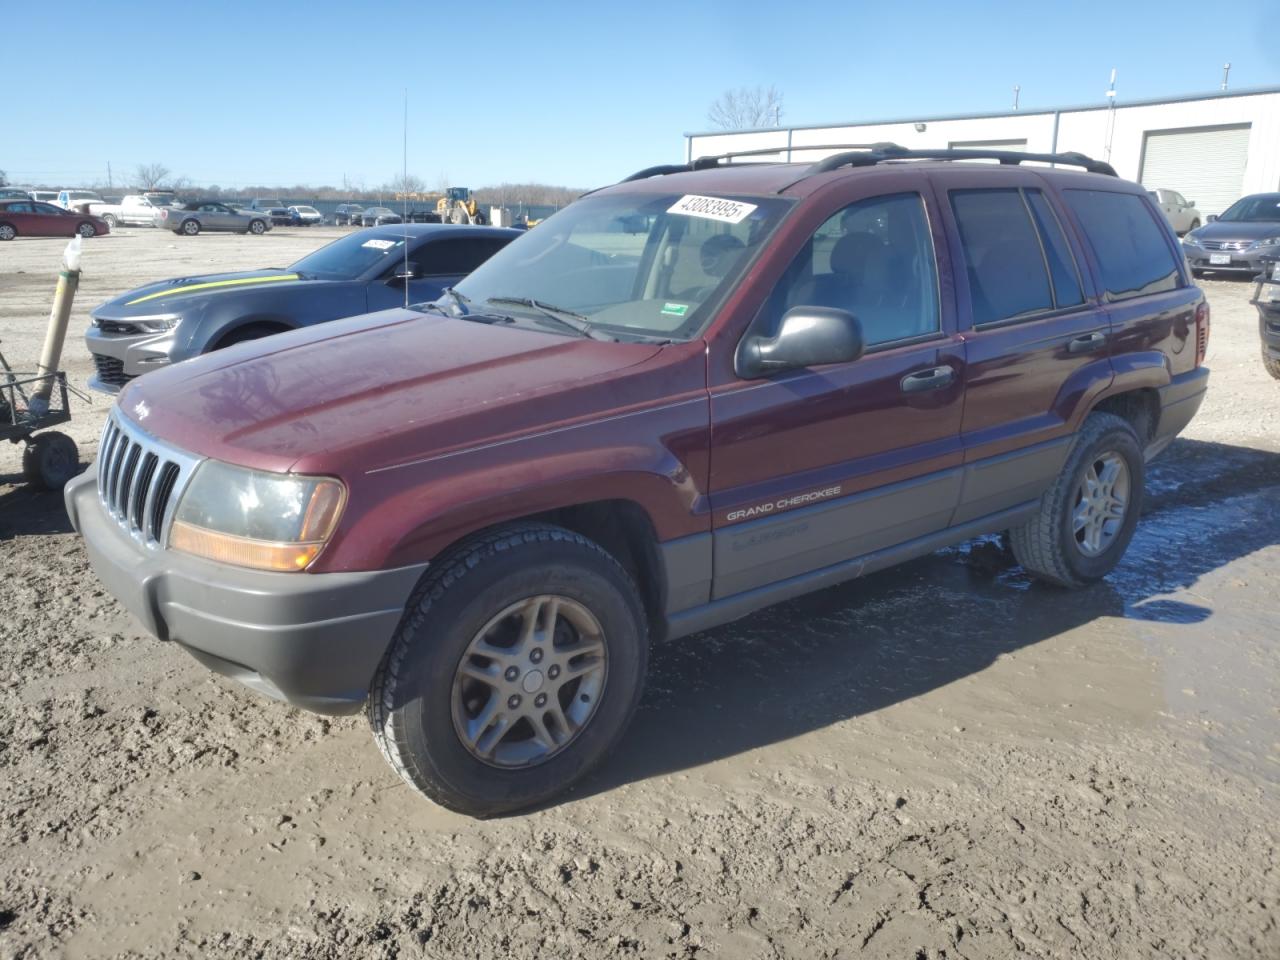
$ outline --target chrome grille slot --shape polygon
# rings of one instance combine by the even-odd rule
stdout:
[[[97,466],[99,499],[108,514],[135,539],[152,548],[162,546],[167,536],[168,525],[179,496],[201,459],[171,446],[149,435],[117,411],[112,411],[102,435]]]

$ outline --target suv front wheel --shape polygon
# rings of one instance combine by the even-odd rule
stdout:
[[[475,816],[488,816],[527,807],[553,796],[583,777],[617,742],[638,704],[647,662],[646,617],[635,584],[618,562],[596,543],[564,528],[522,523],[473,539],[441,558],[419,585],[373,682],[367,712],[374,736],[385,758],[406,782],[440,805]]]
[[[1128,421],[1111,413],[1096,412],[1088,416],[1058,477],[1041,499],[1037,513],[1023,525],[1010,530],[1010,542],[1016,559],[1033,577],[1061,586],[1079,587],[1102,578],[1119,563],[1133,535],[1141,510],[1144,486],[1144,459],[1136,431]]]

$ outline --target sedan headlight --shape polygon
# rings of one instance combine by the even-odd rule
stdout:
[[[176,314],[164,314],[130,318],[126,321],[133,324],[145,332],[152,333],[165,332],[174,328],[178,324],[180,317]]]
[[[1180,238],[1183,245],[1198,247],[1200,244],[1198,239],[1189,233]]]
[[[306,569],[329,541],[336,527],[346,500],[345,486],[337,479],[261,472],[210,460],[201,463],[179,502],[170,533],[168,547],[209,559],[263,570],[298,571]]]
[[[1250,249],[1273,246],[1280,246],[1280,236],[1275,237],[1256,240],[1251,246]]]

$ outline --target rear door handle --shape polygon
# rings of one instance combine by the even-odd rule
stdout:
[[[917,371],[909,374],[902,378],[900,385],[902,393],[911,393],[935,390],[944,388],[950,385],[955,379],[955,370],[949,366],[939,366],[927,370]]]
[[[1068,344],[1068,351],[1073,354],[1093,352],[1105,345],[1106,335],[1100,332],[1095,332],[1090,334],[1072,339]]]

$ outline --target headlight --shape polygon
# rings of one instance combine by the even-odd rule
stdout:
[[[164,332],[173,329],[179,322],[179,314],[166,314],[128,318],[125,322],[132,323],[145,332],[154,333]]]
[[[274,571],[300,571],[309,566],[331,537],[347,498],[344,485],[336,479],[260,472],[209,460],[200,464],[180,500],[169,536],[168,547],[221,562]]]
[[[1182,244],[1190,246],[1199,246],[1199,242],[1197,238],[1188,233],[1181,238]]]
[[[1260,239],[1256,241],[1251,245],[1250,249],[1272,246],[1276,246],[1280,245],[1280,236],[1270,238]]]

